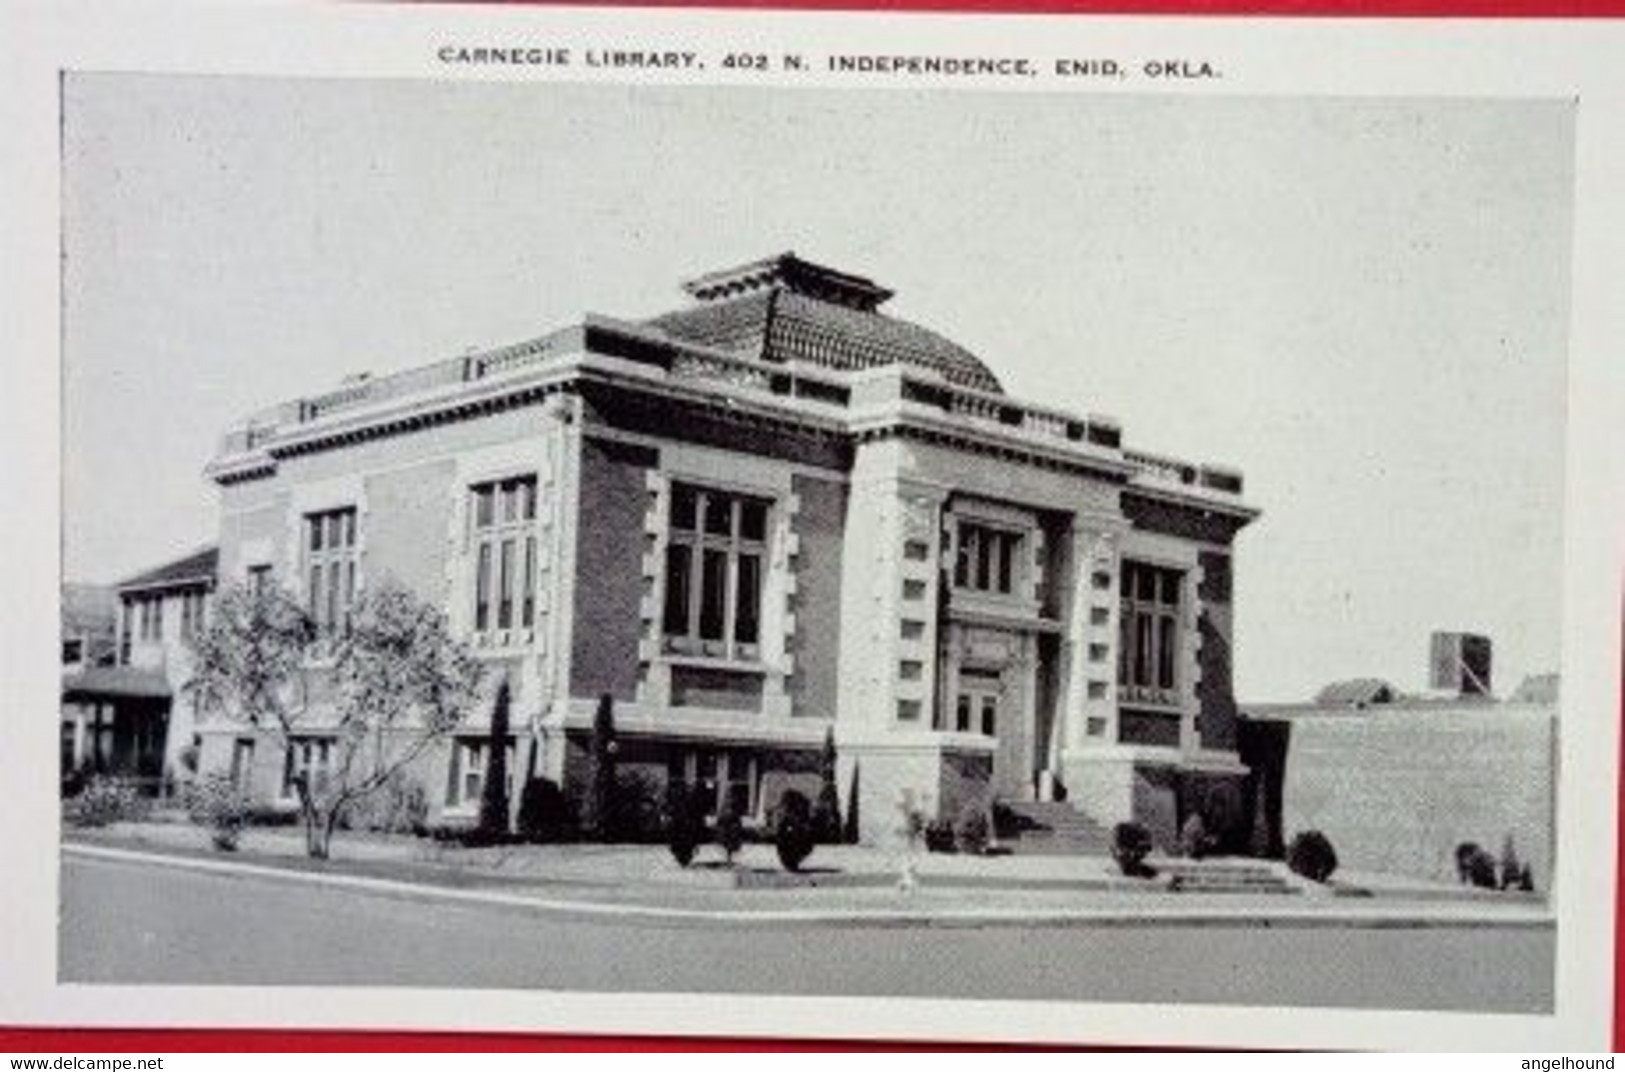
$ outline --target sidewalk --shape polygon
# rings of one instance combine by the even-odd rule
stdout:
[[[942,925],[1173,922],[1393,926],[1550,926],[1550,909],[1536,898],[1364,875],[1359,886],[1321,887],[1303,881],[1278,864],[1255,861],[1287,879],[1288,893],[1171,893],[1166,883],[1124,878],[1110,859],[1084,856],[966,856],[918,852],[914,857],[915,889],[899,889],[906,852],[853,846],[819,846],[801,876],[785,875],[771,845],[746,845],[729,869],[716,846],[706,846],[687,870],[678,866],[663,846],[574,844],[470,849],[411,837],[348,833],[335,837],[330,861],[308,859],[299,828],[256,828],[245,831],[238,853],[220,853],[209,847],[207,830],[186,824],[140,823],[67,833],[68,852],[294,880],[359,885],[396,895],[422,894],[570,913],[691,919],[700,922],[826,922]]]

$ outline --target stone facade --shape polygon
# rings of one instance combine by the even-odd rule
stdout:
[[[355,533],[338,555],[358,589],[389,576],[446,608],[455,631],[513,680],[516,766],[579,794],[591,761],[584,749],[601,696],[612,699],[621,762],[650,782],[695,780],[761,821],[787,786],[816,790],[817,752],[833,727],[843,805],[866,840],[892,837],[906,805],[935,818],[1002,799],[1067,799],[1101,822],[1148,818],[1160,839],[1174,837],[1189,780],[1240,779],[1230,692],[1231,542],[1257,512],[1242,502],[1240,474],[1125,449],[1116,422],[1020,401],[1004,393],[988,366],[942,336],[879,311],[890,292],[875,283],[786,255],[694,280],[688,307],[644,322],[597,316],[535,340],[341,388],[264,410],[229,431],[209,471],[222,490],[220,580],[230,585],[266,568],[297,592],[321,585],[305,533],[318,517],[340,517]],[[468,813],[455,744],[426,761],[421,777],[442,819]],[[207,763],[244,762],[242,734],[233,726],[205,726]],[[484,711],[467,728],[469,744],[483,733]]]

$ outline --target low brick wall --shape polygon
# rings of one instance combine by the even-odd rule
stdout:
[[[1498,857],[1509,834],[1540,891],[1551,888],[1557,719],[1550,707],[1496,704],[1386,709],[1292,718],[1283,785],[1282,817],[1285,836],[1314,827],[1329,836],[1344,868],[1444,880],[1455,879],[1454,847],[1473,840]]]

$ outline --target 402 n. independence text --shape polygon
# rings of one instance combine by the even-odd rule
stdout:
[[[1136,77],[1169,80],[1197,80],[1223,77],[1210,61],[1176,57],[1131,60],[1095,57],[1065,57],[1039,60],[1028,57],[968,56],[924,54],[847,53],[811,58],[800,53],[726,52],[707,57],[695,51],[598,47],[582,49],[533,46],[483,46],[447,44],[437,50],[439,62],[450,65],[528,67],[578,67],[619,70],[704,70],[714,66],[730,72],[790,73],[799,72],[862,75],[1028,79],[1046,76],[1067,79],[1115,80]]]

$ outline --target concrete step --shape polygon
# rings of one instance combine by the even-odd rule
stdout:
[[[1109,855],[1111,836],[1109,831],[1065,802],[1007,802],[1003,807],[1005,814],[999,830],[1000,843],[1013,853],[1032,855]]]
[[[1297,892],[1297,888],[1267,864],[1241,860],[1194,861],[1177,860],[1164,862],[1159,868],[1173,890],[1196,893],[1241,893],[1288,894]]]

